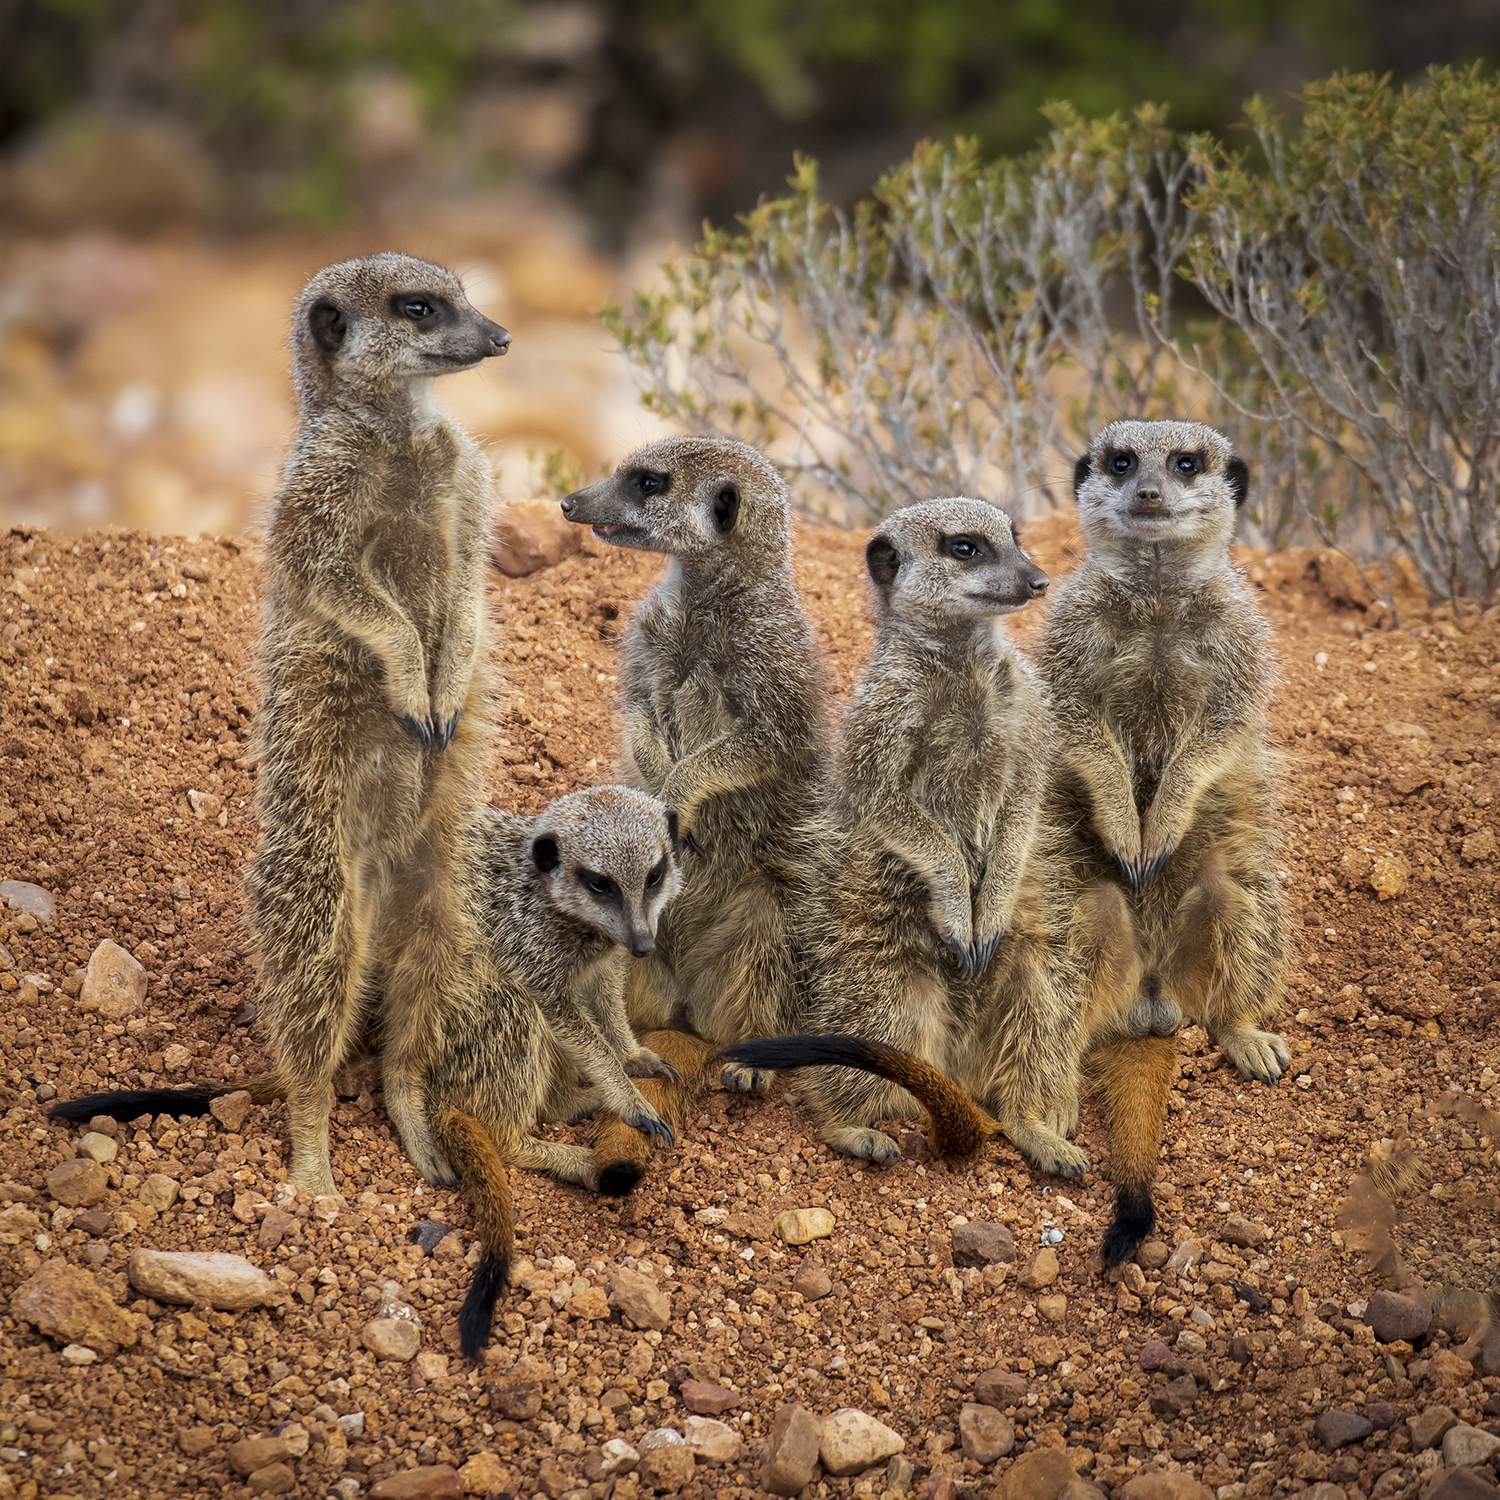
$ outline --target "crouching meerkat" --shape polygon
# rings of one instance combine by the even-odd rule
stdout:
[[[1219,432],[1195,423],[1122,421],[1104,428],[1075,468],[1075,493],[1088,551],[1082,567],[1059,588],[1039,644],[1038,661],[1049,688],[1059,742],[1059,825],[1070,831],[1068,853],[1076,899],[1072,943],[1087,971],[1083,992],[1086,1069],[1096,1077],[1115,1144],[1116,1214],[1104,1250],[1115,1264],[1133,1251],[1156,1222],[1150,1193],[1182,1016],[1200,1021],[1246,1077],[1273,1084],[1290,1060],[1284,1041],[1261,1026],[1281,1005],[1289,942],[1278,877],[1278,762],[1269,740],[1266,713],[1274,672],[1269,630],[1229,557],[1230,542],[1250,483],[1247,467]]]
[[[563,514],[613,545],[666,554],[672,560],[665,576],[634,612],[626,634],[621,669],[625,733],[622,759],[627,779],[658,797],[677,814],[685,849],[683,889],[663,920],[659,953],[631,976],[630,1018],[638,1030],[656,1030],[681,1019],[712,1044],[784,1032],[792,1020],[795,984],[791,929],[807,888],[824,753],[822,680],[793,578],[789,494],[778,472],[758,450],[727,440],[683,436],[655,444],[624,460],[613,476],[563,499]],[[725,1081],[764,1092],[770,1078],[730,1066]]]
[[[1044,811],[1052,751],[1042,681],[1016,650],[1001,620],[1046,592],[1047,578],[1021,550],[1008,516],[988,503],[963,497],[923,502],[896,512],[872,537],[866,552],[877,624],[870,656],[846,713],[832,781],[830,817],[835,824],[820,871],[824,894],[804,923],[808,999],[802,1022],[812,1035],[738,1044],[725,1054],[745,1066],[766,1069],[820,1064],[803,1085],[822,1140],[840,1152],[881,1162],[895,1161],[900,1148],[875,1122],[928,1110],[939,1151],[965,1154],[998,1130],[1042,1169],[1071,1176],[1087,1169],[1086,1156],[1059,1131],[1074,1089],[1079,1018],[1066,939],[1066,884]]]
[[[507,1166],[519,1166],[593,1189],[601,1185],[592,1149],[535,1138],[536,1122],[605,1110],[632,1130],[670,1145],[673,1130],[627,1076],[677,1078],[676,1069],[634,1038],[624,1018],[625,969],[653,954],[660,919],[679,888],[676,819],[661,803],[635,788],[604,786],[567,794],[530,819],[487,808],[470,828],[466,846],[491,941],[483,984],[464,991],[427,1066],[426,1101],[437,1142],[471,1192],[483,1253],[459,1320],[463,1351],[474,1358],[489,1336],[495,1302],[505,1286],[514,1240]],[[602,1184],[619,1192],[635,1185],[632,1178]]]
[[[328,1152],[330,1082],[373,1024],[383,1053],[385,1100],[406,1152],[429,1183],[452,1181],[428,1126],[421,1089],[428,1055],[449,999],[466,991],[480,943],[459,855],[483,740],[484,570],[490,532],[491,480],[474,443],[430,401],[433,381],[506,352],[511,335],[471,307],[455,275],[405,255],[380,254],[328,266],[311,278],[296,305],[291,336],[300,424],[270,508],[265,545],[267,576],[256,662],[260,694],[256,723],[258,847],[245,872],[248,938],[259,960],[257,1011],[273,1055],[273,1076],[258,1081],[258,1097],[286,1096],[289,1108],[291,1182],[314,1195],[336,1192]]]

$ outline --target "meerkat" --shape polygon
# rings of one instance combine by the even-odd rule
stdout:
[[[634,1038],[624,1020],[624,968],[653,954],[659,922],[680,887],[676,819],[658,801],[634,788],[607,785],[564,795],[529,820],[490,809],[472,826],[466,847],[484,900],[484,924],[492,939],[489,976],[450,1019],[427,1068],[426,1099],[436,1139],[471,1193],[483,1251],[459,1320],[464,1354],[474,1358],[489,1336],[495,1302],[504,1287],[514,1242],[507,1165],[544,1172],[561,1181],[617,1192],[628,1191],[637,1178],[607,1177],[602,1184],[592,1149],[536,1139],[531,1133],[537,1121],[607,1110],[635,1135],[671,1144],[673,1130],[629,1077],[678,1079],[676,1068]]]
[[[1270,744],[1266,712],[1274,674],[1269,630],[1230,559],[1230,543],[1249,488],[1248,468],[1221,433],[1196,423],[1121,421],[1104,428],[1075,467],[1075,494],[1088,549],[1083,565],[1058,591],[1037,648],[1059,737],[1059,826],[1069,831],[1068,859],[1076,897],[1071,940],[1086,970],[1083,988],[1085,1071],[1094,1075],[1114,1137],[1115,1215],[1104,1250],[1112,1264],[1130,1255],[1156,1222],[1150,1190],[1176,1057],[1176,1032],[1184,1016],[1200,1021],[1246,1077],[1274,1084],[1290,1060],[1282,1038],[1260,1027],[1281,1005],[1289,945],[1277,866],[1279,765]]]
[[[258,847],[245,872],[248,939],[259,960],[258,1015],[273,1054],[274,1087],[289,1102],[290,1180],[313,1195],[336,1192],[328,1154],[329,1083],[373,1023],[381,1047],[386,1105],[409,1157],[429,1183],[451,1183],[451,1171],[433,1142],[423,1101],[423,1079],[450,1000],[466,992],[481,942],[458,856],[484,741],[484,572],[490,528],[491,480],[475,444],[431,403],[432,382],[506,352],[512,336],[471,306],[456,276],[438,266],[402,255],[382,253],[325,267],[308,282],[295,307],[292,335],[299,427],[271,505],[265,543],[267,580],[256,659],[261,698],[256,720]]]
[[[683,890],[662,922],[660,952],[632,973],[630,1020],[637,1030],[659,1030],[680,1020],[712,1044],[787,1031],[795,1006],[795,960],[789,935],[807,889],[824,760],[823,682],[792,574],[790,498],[781,476],[762,454],[742,443],[684,436],[655,444],[624,460],[613,476],[563,499],[563,514],[613,545],[666,554],[672,560],[665,576],[634,612],[626,634],[621,671],[625,732],[622,759],[627,780],[658,797],[677,814],[685,850]],[[764,1093],[770,1076],[728,1065],[725,1082]]]
[[[1088,1159],[1056,1127],[1073,1092],[1078,1016],[1066,943],[1064,885],[1044,813],[1052,751],[1042,684],[1008,636],[1001,619],[1044,594],[1048,580],[1019,547],[1009,517],[984,501],[962,497],[922,502],[896,512],[873,536],[866,551],[876,618],[875,641],[844,722],[831,788],[831,819],[837,826],[820,871],[825,892],[805,923],[808,987],[805,1036],[731,1045],[725,1054],[745,1067],[768,1069],[820,1063],[804,1087],[822,1141],[840,1152],[886,1164],[899,1158],[899,1147],[875,1122],[928,1109],[942,1150],[964,1154],[998,1129],[1039,1168],[1069,1176],[1085,1171]],[[994,1112],[974,1111],[969,1095]]]

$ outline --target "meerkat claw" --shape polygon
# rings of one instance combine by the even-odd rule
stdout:
[[[670,1126],[655,1115],[640,1114],[629,1122],[632,1127],[644,1134],[651,1136],[654,1144],[661,1147],[670,1148],[675,1144],[675,1136]]]
[[[970,948],[970,960],[971,966],[968,971],[972,974],[978,974],[986,968],[993,956],[1004,934],[1003,928],[983,944],[976,941]]]
[[[432,731],[428,720],[412,715],[406,715],[405,721],[415,733],[423,746],[428,748],[432,743]]]
[[[976,972],[972,945],[964,945],[947,936],[944,940],[948,949],[959,961],[966,977],[970,977]]]
[[[438,746],[439,750],[446,749],[455,734],[462,710],[460,709],[454,713],[443,727],[438,737]]]
[[[664,1077],[674,1083],[681,1083],[684,1076],[680,1069],[673,1063],[663,1058],[658,1057],[652,1070],[653,1076]]]

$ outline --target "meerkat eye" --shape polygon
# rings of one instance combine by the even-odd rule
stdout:
[[[635,487],[644,495],[653,495],[665,492],[668,487],[668,477],[660,473],[649,471],[643,471],[635,477]]]
[[[400,312],[402,316],[413,322],[423,322],[435,316],[435,309],[430,302],[420,298],[407,298],[400,303]]]
[[[618,897],[619,891],[616,882],[608,876],[593,871],[581,870],[578,875],[586,889],[596,896],[603,898]]]
[[[1136,466],[1136,455],[1132,452],[1116,452],[1110,459],[1111,470],[1116,474],[1123,475],[1130,473]]]
[[[1184,454],[1179,456],[1175,462],[1175,467],[1178,473],[1185,476],[1190,476],[1198,472],[1199,466],[1197,461],[1193,456]]]
[[[660,886],[665,876],[667,865],[667,861],[664,856],[647,875],[645,885],[646,891],[653,891]]]
[[[971,561],[979,555],[978,549],[973,542],[965,538],[954,538],[948,541],[948,554],[959,561]]]

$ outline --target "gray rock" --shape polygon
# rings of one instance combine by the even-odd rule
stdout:
[[[1162,1387],[1152,1390],[1149,1399],[1150,1408],[1154,1413],[1166,1415],[1181,1415],[1191,1410],[1198,1398],[1198,1387],[1192,1374],[1183,1374]]]
[[[1185,1238],[1172,1252],[1165,1264],[1165,1270],[1172,1272],[1179,1272],[1201,1262],[1203,1255],[1202,1247],[1195,1239]]]
[[[0,903],[30,915],[43,924],[50,923],[55,915],[55,899],[45,888],[28,882],[13,880],[0,881]]]
[[[1255,1248],[1262,1244],[1269,1238],[1270,1232],[1265,1224],[1238,1216],[1232,1216],[1225,1221],[1223,1228],[1223,1237],[1226,1242],[1239,1248]]]
[[[365,1348],[376,1355],[377,1359],[407,1362],[415,1357],[420,1347],[420,1327],[409,1318],[376,1318],[366,1323],[361,1331],[361,1340]]]
[[[415,1243],[430,1256],[444,1237],[450,1233],[450,1227],[443,1222],[431,1219],[422,1219],[416,1227],[415,1234]]]
[[[1454,1412],[1446,1406],[1433,1406],[1407,1419],[1414,1449],[1420,1451],[1438,1446],[1445,1434],[1458,1423]]]
[[[959,1428],[962,1450],[965,1457],[987,1466],[1011,1452],[1015,1444],[1015,1430],[1011,1423],[990,1405],[966,1404],[960,1409]]]
[[[684,1439],[681,1433],[671,1427],[660,1427],[649,1431],[642,1436],[636,1445],[642,1455],[663,1447],[683,1445]]]
[[[778,1413],[768,1434],[759,1482],[762,1488],[775,1495],[796,1496],[812,1482],[818,1465],[820,1440],[819,1423],[801,1404],[789,1404]]]
[[[1360,1442],[1371,1435],[1374,1429],[1371,1421],[1365,1416],[1344,1409],[1330,1408],[1322,1413],[1315,1422],[1314,1429],[1319,1439],[1330,1449],[1337,1449],[1352,1443]]]
[[[979,1402],[999,1410],[1018,1405],[1024,1400],[1027,1388],[1025,1379],[1019,1374],[996,1369],[982,1373],[975,1382],[975,1397]]]
[[[266,1305],[279,1299],[276,1285],[264,1272],[240,1256],[219,1252],[163,1252],[141,1248],[132,1252],[126,1267],[132,1287],[158,1301],[177,1304],[205,1302],[218,1310],[243,1310]]]
[[[1413,1342],[1429,1331],[1432,1316],[1430,1307],[1413,1299],[1388,1290],[1379,1290],[1370,1298],[1365,1315],[1365,1320],[1382,1344],[1402,1340]]]
[[[914,1478],[914,1469],[910,1462],[901,1453],[892,1457],[887,1466],[884,1489],[902,1496],[911,1490]]]
[[[1003,1225],[985,1221],[973,1220],[952,1230],[952,1254],[955,1267],[982,1267],[990,1264],[1014,1262],[1016,1256],[1015,1243],[1011,1231]]]
[[[1467,1425],[1456,1425],[1443,1436],[1442,1449],[1445,1464],[1451,1468],[1485,1464],[1500,1448],[1500,1437],[1480,1428]]]
[[[1481,1477],[1472,1467],[1458,1467],[1447,1471],[1433,1489],[1423,1491],[1423,1500],[1497,1500],[1500,1490],[1489,1480]]]
[[[792,1285],[792,1290],[803,1296],[807,1301],[818,1300],[830,1293],[832,1289],[832,1282],[825,1270],[820,1259],[810,1254],[802,1261]]]

